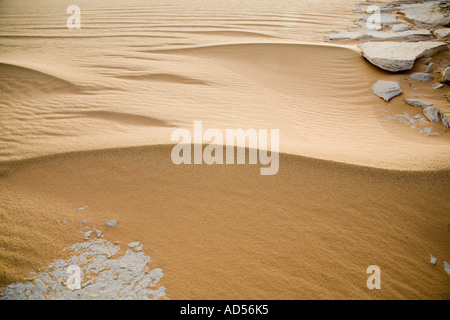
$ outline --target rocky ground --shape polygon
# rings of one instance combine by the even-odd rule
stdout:
[[[150,269],[148,265],[152,259],[143,252],[142,245],[138,242],[131,242],[123,255],[119,254],[120,246],[104,239],[101,231],[91,230],[82,223],[81,231],[86,241],[77,243],[65,249],[71,255],[66,259],[57,259],[42,272],[30,272],[30,278],[25,281],[11,284],[0,290],[0,300],[56,300],[60,299],[69,300],[97,300],[101,299],[110,300],[128,299],[135,300],[147,300],[166,299],[165,287],[159,284],[164,272],[160,268]],[[109,221],[107,225],[113,228],[116,224]]]
[[[409,78],[428,83],[434,89],[448,92],[448,85],[450,85],[450,75],[449,60],[432,62],[432,57],[440,52],[449,50],[450,36],[450,0],[426,1],[403,1],[399,0],[389,4],[373,2],[360,3],[354,12],[365,13],[355,24],[344,31],[336,31],[326,36],[326,40],[359,41],[363,54],[367,61],[384,70],[393,73],[411,70],[419,58],[429,58],[423,63],[427,64],[426,72],[415,72],[410,74]],[[423,108],[423,113],[426,119],[432,123],[441,121],[445,127],[450,128],[450,120],[439,108],[426,101],[416,100],[412,104],[411,99],[405,99],[405,103],[417,107]],[[374,93],[387,102],[402,93],[400,83],[380,80],[372,88]],[[416,119],[399,115],[387,118],[395,119],[399,118],[415,127]],[[374,24],[374,11],[377,6],[380,10],[380,16],[379,25]],[[426,127],[422,132],[429,135],[435,134]],[[448,103],[448,95],[443,94],[443,102]]]

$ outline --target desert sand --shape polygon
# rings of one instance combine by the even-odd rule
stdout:
[[[355,42],[325,43],[322,37],[332,29],[344,29],[360,16],[353,12],[355,0],[249,1],[167,1],[78,1],[82,14],[81,30],[68,30],[65,25],[68,1],[0,1],[0,287],[25,279],[31,270],[39,270],[67,254],[62,249],[81,240],[80,220],[102,231],[106,240],[123,244],[140,240],[152,260],[152,265],[163,269],[167,297],[171,299],[450,299],[450,278],[441,262],[450,260],[450,179],[450,134],[441,123],[424,123],[437,135],[426,135],[391,117],[405,113],[412,116],[423,113],[402,101],[418,93],[450,116],[450,105],[441,98],[445,89],[434,90],[429,84],[413,82],[406,73],[388,73],[366,62]],[[174,165],[171,160],[171,134],[175,128],[190,128],[200,119],[206,128],[275,128],[280,130],[280,170],[275,176],[261,176],[257,165]],[[371,86],[378,80],[399,81],[403,94],[387,103],[372,93]],[[382,290],[369,290],[366,286],[368,265],[379,265],[382,271]],[[433,56],[435,61],[448,61],[448,51]],[[427,66],[417,62],[411,72],[423,72]],[[431,253],[439,259],[435,266],[429,263]],[[104,225],[109,220],[117,221],[115,228]]]

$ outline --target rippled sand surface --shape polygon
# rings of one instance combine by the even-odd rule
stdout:
[[[391,120],[385,115],[421,114],[401,101],[415,93],[406,74],[388,74],[367,63],[355,45],[333,45],[322,42],[324,35],[335,29],[343,30],[358,18],[353,1],[342,0],[262,1],[76,1],[81,9],[81,30],[68,30],[66,25],[68,1],[0,1],[0,286],[23,279],[30,270],[44,267],[62,254],[60,250],[78,240],[80,219],[102,228],[109,241],[142,241],[156,265],[165,270],[164,281],[169,298],[284,298],[288,299],[333,298],[449,298],[449,280],[441,261],[450,259],[449,196],[450,141],[448,130],[440,124],[425,124],[439,135],[427,136],[398,121]],[[170,159],[172,131],[177,128],[191,129],[194,121],[201,120],[204,128],[280,129],[280,172],[273,177],[262,177],[257,166],[175,166]],[[370,86],[378,80],[399,81],[404,94],[386,103],[373,94]],[[373,263],[382,267],[383,289],[374,293],[366,288],[366,268]],[[442,93],[425,84],[415,86],[446,114],[450,116],[449,104],[443,104]],[[105,229],[105,222],[115,218],[119,225],[114,229]],[[429,264],[430,253],[438,257],[438,266]],[[417,64],[414,71],[424,71],[425,66]],[[76,208],[88,205],[82,212]]]

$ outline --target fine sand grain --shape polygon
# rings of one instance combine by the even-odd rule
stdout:
[[[449,87],[436,90],[428,84],[409,78],[409,73],[386,73],[365,61],[355,43],[331,44],[321,41],[332,29],[343,30],[360,17],[353,12],[355,0],[289,0],[189,1],[76,1],[82,11],[82,29],[69,31],[66,27],[68,1],[0,1],[0,287],[25,279],[30,272],[50,265],[54,258],[65,258],[62,249],[80,241],[80,220],[101,230],[107,240],[125,245],[136,240],[143,244],[154,265],[164,269],[164,285],[169,299],[430,299],[450,299],[450,277],[444,272],[443,261],[450,261],[449,239],[450,131],[440,123],[417,123],[417,127],[437,134],[429,136],[396,119],[397,115],[422,116],[422,108],[414,108],[402,101],[417,94],[450,116],[450,106],[443,98]],[[194,121],[202,121],[204,128],[280,129],[280,169],[276,176],[260,176],[260,165],[174,165],[171,160],[171,134],[177,127],[192,130]],[[398,81],[404,93],[388,102],[374,95],[371,88],[377,80]],[[382,271],[382,289],[370,291],[366,286],[368,265],[379,265]],[[449,51],[434,56],[435,61],[449,61]],[[417,63],[411,72],[423,72],[427,66]],[[435,266],[429,263],[431,253],[439,260]],[[105,226],[110,219],[118,222],[116,227]]]

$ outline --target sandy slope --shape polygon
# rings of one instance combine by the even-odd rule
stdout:
[[[79,239],[79,220],[86,220],[102,228],[110,241],[142,241],[157,265],[165,271],[164,283],[170,298],[449,298],[449,278],[443,270],[442,259],[449,259],[448,239],[450,140],[448,132],[441,124],[425,124],[440,135],[428,137],[400,122],[385,117],[406,112],[412,116],[422,113],[401,101],[419,92],[449,115],[449,105],[442,100],[443,91],[409,79],[407,74],[388,74],[368,64],[354,46],[324,45],[320,39],[332,29],[344,29],[357,17],[351,13],[353,1],[268,1],[218,1],[213,7],[208,1],[155,1],[150,7],[139,1],[120,1],[78,2],[83,11],[81,31],[65,29],[67,3],[46,0],[24,6],[22,1],[1,1],[0,22],[0,286],[23,278],[31,269],[43,267],[62,254],[59,250]],[[261,177],[257,166],[174,166],[170,160],[170,135],[175,128],[192,128],[194,120],[202,120],[205,128],[256,128],[280,129],[281,171],[274,177]],[[405,93],[388,104],[372,94],[371,85],[380,79],[399,81]],[[382,266],[384,290],[374,293],[365,289],[366,269],[371,263]],[[104,223],[113,218],[120,222],[116,229],[107,230]],[[428,263],[430,252],[439,258],[436,268]],[[413,71],[423,71],[425,66],[418,63]],[[448,52],[436,56],[448,60]],[[62,226],[57,219],[70,221]],[[75,209],[87,205],[86,211]]]
[[[24,275],[32,267],[47,266],[65,245],[75,240],[81,219],[102,230],[107,238],[125,243],[140,240],[152,256],[154,267],[162,267],[168,296],[173,299],[186,298],[259,298],[263,299],[348,298],[449,298],[450,277],[444,271],[443,260],[450,260],[448,248],[449,171],[417,172],[399,172],[348,165],[282,154],[280,172],[273,176],[259,176],[259,166],[174,166],[170,160],[171,145],[69,154],[27,161],[14,165],[4,165],[0,181],[2,225],[1,276],[3,284]],[[375,292],[366,289],[366,268],[373,264],[380,265],[382,272],[382,290]],[[430,252],[439,258],[438,265],[432,266],[429,262]],[[114,218],[119,224],[114,228],[107,228],[104,223]],[[57,224],[58,220],[67,220],[67,224]],[[84,210],[76,209],[88,205]]]

